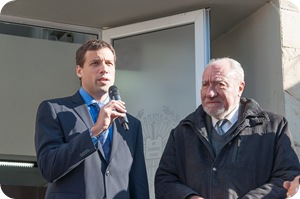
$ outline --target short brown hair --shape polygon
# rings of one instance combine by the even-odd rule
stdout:
[[[102,40],[96,39],[98,40],[90,40],[83,44],[82,45],[76,52],[76,65],[78,65],[82,68],[85,61],[85,55],[87,51],[96,51],[103,48],[109,48],[112,52],[114,56],[114,60],[116,63],[116,54],[114,49],[113,46],[106,42]]]

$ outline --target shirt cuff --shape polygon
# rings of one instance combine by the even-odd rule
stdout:
[[[98,141],[97,137],[93,136],[91,131],[90,130],[89,128],[88,131],[89,129],[89,133],[93,142],[95,147],[98,149]]]

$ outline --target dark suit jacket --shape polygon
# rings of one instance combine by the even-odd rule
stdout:
[[[118,119],[113,123],[114,127],[113,138],[110,161],[107,163],[104,158],[102,148],[97,150],[94,145],[89,134],[88,128],[92,126],[93,122],[89,112],[79,92],[69,97],[43,101],[38,108],[36,120],[35,143],[38,165],[43,177],[49,182],[46,194],[46,199],[100,199],[104,198],[113,199],[148,199],[149,195],[143,148],[143,142],[141,124],[139,120],[127,114],[129,122],[129,131],[125,131],[120,125]]]

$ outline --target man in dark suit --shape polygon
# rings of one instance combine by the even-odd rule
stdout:
[[[126,114],[125,102],[118,100],[109,99],[108,90],[114,83],[116,58],[115,51],[111,45],[101,40],[91,40],[82,45],[76,52],[76,73],[80,80],[81,88],[73,96],[43,101],[38,108],[36,120],[35,145],[37,156],[38,166],[44,178],[49,182],[46,194],[46,199],[100,199],[104,198],[115,199],[148,199],[149,195],[147,177],[144,156],[141,124],[139,120],[128,114],[129,130],[125,131],[116,118],[123,118]]]

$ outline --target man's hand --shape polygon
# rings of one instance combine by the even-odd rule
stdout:
[[[299,181],[300,175],[296,177],[295,177],[293,181],[285,181],[283,185],[283,186],[287,191],[287,198],[289,198],[295,195],[297,192],[299,188]]]
[[[120,100],[111,100],[111,101],[101,108],[99,113],[98,118],[95,124],[95,125],[92,126],[90,130],[92,132],[93,136],[98,136],[104,131],[109,128],[112,123],[116,118],[121,117],[125,117],[126,113],[126,111],[125,102],[124,102]]]

